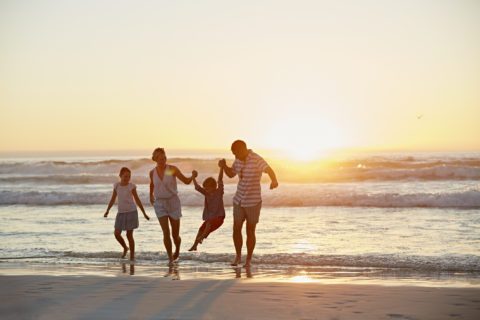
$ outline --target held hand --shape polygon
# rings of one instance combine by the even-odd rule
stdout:
[[[195,170],[193,170],[192,173],[192,178],[196,178],[198,176],[198,172]]]
[[[270,185],[270,188],[271,190],[276,188],[278,187],[278,183],[275,179],[275,181],[272,181]]]
[[[220,161],[219,159],[218,165],[220,168],[224,168],[226,165],[226,161],[225,159],[221,159]]]

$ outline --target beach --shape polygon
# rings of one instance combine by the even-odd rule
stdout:
[[[181,236],[182,246],[179,262],[169,269],[160,227],[148,199],[148,171],[154,166],[149,158],[134,156],[115,157],[33,158],[0,158],[0,239],[2,246],[0,253],[0,313],[2,319],[475,319],[480,318],[480,188],[480,153],[359,154],[325,163],[318,162],[302,173],[300,163],[296,167],[271,160],[279,175],[280,186],[273,191],[268,189],[268,180],[262,182],[262,211],[257,229],[257,242],[251,269],[230,267],[235,255],[232,239],[232,201],[237,179],[226,179],[224,200],[226,214],[225,223],[200,245],[197,252],[187,252],[202,221],[203,197],[190,185],[179,184],[179,194],[182,204]],[[118,169],[124,166],[132,168],[132,180],[151,220],[147,221],[140,215],[140,227],[135,230],[136,252],[134,264],[120,258],[121,250],[113,235],[114,209],[108,218],[103,217],[114,184],[118,179]],[[199,181],[218,173],[218,156],[178,155],[169,161],[185,172],[198,169],[201,175]]]
[[[480,315],[480,288],[463,288],[366,285],[281,282],[237,280],[194,280],[174,281],[170,278],[137,277],[59,276],[31,275],[33,276],[0,276],[0,311],[2,319],[436,319],[478,319]]]

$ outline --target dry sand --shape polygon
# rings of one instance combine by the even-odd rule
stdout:
[[[52,276],[38,275],[32,276],[0,276],[0,319],[224,319],[436,319],[480,319],[480,288],[434,288],[428,287],[303,283],[271,282],[260,282],[242,279],[222,280],[180,280],[174,281],[170,278],[140,277]]]

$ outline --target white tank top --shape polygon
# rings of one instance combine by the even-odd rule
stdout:
[[[137,209],[135,202],[133,197],[132,190],[136,188],[136,185],[132,183],[128,183],[126,186],[123,186],[118,182],[114,184],[114,189],[116,190],[118,199],[118,212],[120,213],[136,211]]]
[[[163,181],[159,178],[156,167],[153,170],[154,197],[156,199],[167,199],[173,196],[177,195],[177,183],[176,178],[173,171],[169,165],[167,164],[164,172]]]

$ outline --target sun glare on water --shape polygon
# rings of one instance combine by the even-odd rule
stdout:
[[[342,139],[337,129],[334,125],[319,118],[303,116],[291,115],[291,117],[286,117],[274,123],[267,132],[266,137],[267,143],[270,148],[278,150],[290,159],[298,161],[311,161],[321,157],[328,151],[342,147]]]

